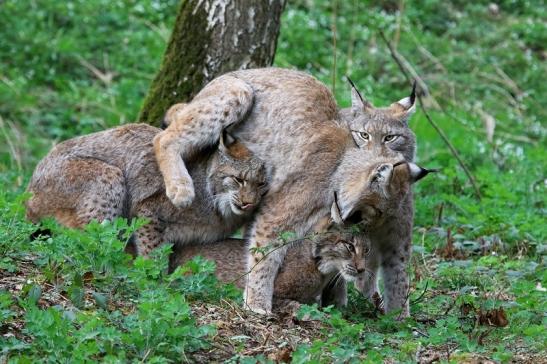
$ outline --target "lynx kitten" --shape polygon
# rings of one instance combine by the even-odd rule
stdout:
[[[46,216],[52,216],[60,223],[70,227],[79,227],[94,219],[101,221],[118,217],[143,217],[149,219],[149,223],[138,230],[134,237],[137,253],[145,256],[162,242],[176,242],[182,244],[193,242],[211,242],[228,237],[248,220],[266,191],[267,184],[266,173],[263,162],[257,158],[241,143],[221,136],[220,142],[189,161],[189,168],[196,187],[196,197],[193,203],[185,208],[180,209],[174,206],[165,195],[163,180],[157,166],[152,146],[152,139],[162,130],[143,124],[131,124],[68,140],[58,145],[38,164],[27,189],[34,195],[27,203],[27,216],[33,223]]]

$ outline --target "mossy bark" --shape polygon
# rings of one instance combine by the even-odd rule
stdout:
[[[275,52],[280,23],[280,17],[285,4],[285,0],[258,1],[254,0],[183,0],[180,6],[173,32],[169,41],[160,70],[153,81],[140,112],[139,121],[159,126],[167,108],[175,103],[188,101],[209,81],[222,74],[233,70],[268,66],[272,64]]]

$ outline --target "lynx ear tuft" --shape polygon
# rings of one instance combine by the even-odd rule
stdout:
[[[411,93],[411,95],[400,100],[396,103],[398,112],[403,118],[407,120],[413,115],[416,110],[416,89],[417,85],[416,81],[414,81]]]
[[[235,138],[233,137],[224,129],[221,134],[219,141],[219,145],[218,147],[220,152],[224,154],[229,154],[228,147],[235,142]]]
[[[413,106],[415,103],[416,97],[416,93],[417,81],[415,80],[414,79],[412,89],[410,97],[410,102]]]
[[[333,203],[331,207],[331,217],[334,223],[338,224],[339,225],[343,224],[343,219],[342,219],[340,210],[338,204],[338,199],[336,191],[334,193],[334,199]]]
[[[430,173],[438,172],[438,169],[426,169],[417,165],[417,164],[412,163],[408,163],[409,170],[410,174],[411,183],[414,183],[425,177]]]
[[[357,89],[354,83],[353,82],[350,78],[346,76],[347,79],[351,86],[351,94],[352,106],[351,108],[353,113],[357,113],[364,110],[368,108],[370,108],[373,106],[367,100],[363,98],[361,94]]]

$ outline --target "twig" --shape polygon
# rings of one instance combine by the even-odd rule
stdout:
[[[422,301],[428,288],[429,279],[428,281],[427,279],[426,282],[424,289],[418,298],[409,303],[411,304],[409,305],[414,305],[419,302]]]
[[[403,17],[404,7],[404,0],[400,0],[398,6],[398,10],[396,20],[395,39],[395,43],[396,47],[398,45],[400,40],[401,26],[401,22]]]
[[[268,256],[272,253],[284,247],[289,245],[289,244],[301,242],[305,240],[311,238],[308,236],[304,236],[304,237],[293,240],[287,241],[277,246],[275,246],[270,250],[265,253],[248,271],[242,274],[230,282],[229,283],[235,284],[237,281],[241,279],[250,274],[250,272]]]
[[[346,72],[347,74],[353,65],[353,55],[355,43],[355,39],[356,37],[355,32],[357,21],[357,15],[359,14],[357,0],[353,0],[353,14],[351,22],[351,26],[350,37],[348,45],[347,57],[346,68]]]
[[[444,202],[441,202],[440,207],[439,205],[439,210],[437,220],[437,226],[440,226],[442,221],[443,212],[444,208]]]
[[[337,47],[337,30],[336,26],[337,8],[337,0],[333,1],[332,21],[332,25],[333,47],[333,61],[332,84],[332,92],[334,96],[336,93],[336,81],[337,61],[337,57],[336,53]]]
[[[481,194],[475,179],[455,148],[450,141],[444,132],[432,119],[425,106],[420,93],[417,93],[417,97],[421,108],[426,118],[430,124],[435,130],[447,146],[463,170],[471,184],[478,200],[481,200]],[[381,37],[388,47],[392,57],[397,64],[406,79],[410,82],[412,81],[407,73],[407,69],[402,62],[396,51],[387,39],[382,31],[380,31]],[[417,83],[422,87],[422,83],[426,88],[421,90],[427,90],[427,87],[421,78],[415,73]]]
[[[432,97],[430,93],[427,85],[408,61],[401,55],[397,51],[386,37],[384,33],[380,30],[379,34],[384,42],[388,47],[390,51],[392,57],[395,61],[407,79],[410,80],[411,78],[415,80],[419,88],[423,94],[427,95],[433,99],[433,100],[437,107],[438,105],[437,101]],[[407,72],[411,74],[412,77],[407,76]]]

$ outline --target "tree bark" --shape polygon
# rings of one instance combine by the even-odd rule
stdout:
[[[232,70],[269,66],[273,63],[280,24],[280,19],[286,0],[183,0],[180,6],[173,32],[169,41],[160,70],[153,81],[140,112],[139,121],[155,125],[159,125],[167,109],[174,103],[188,101],[208,82],[220,75]]]

